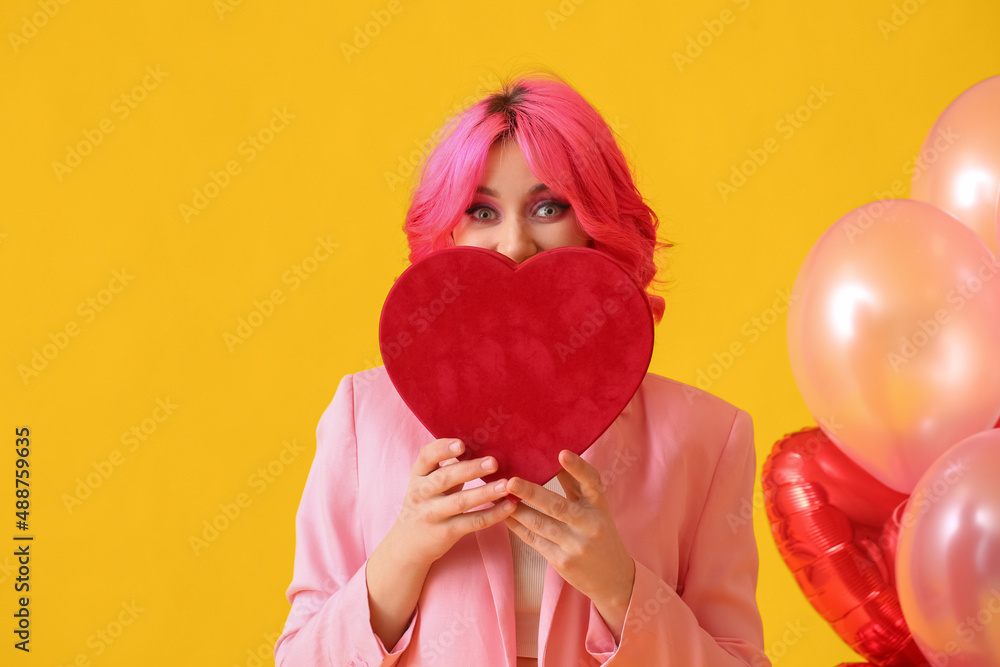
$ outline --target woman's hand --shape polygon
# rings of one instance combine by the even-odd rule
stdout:
[[[611,514],[598,471],[579,456],[567,450],[562,450],[558,459],[564,469],[557,475],[566,494],[565,498],[541,486],[516,477],[508,481],[507,490],[535,508],[520,503],[512,515],[505,520],[506,525],[524,541],[542,554],[564,580],[592,600],[617,641],[620,639],[635,577],[635,563],[625,548]]]
[[[464,484],[496,470],[496,461],[492,456],[464,461],[450,461],[464,452],[464,443],[451,439],[438,439],[422,447],[414,465],[400,513],[387,535],[368,559],[366,572],[372,629],[390,650],[403,634],[414,611],[430,566],[450,549],[464,535],[492,526],[510,515],[515,505],[507,499],[499,502],[508,492],[504,480],[470,489],[462,490]],[[492,507],[473,511],[468,510],[490,502],[496,502]]]
[[[475,458],[464,461],[454,461],[466,449],[461,441],[453,439],[438,439],[422,448],[412,469],[409,483],[400,513],[391,531],[405,549],[408,557],[419,563],[429,565],[441,557],[464,535],[492,526],[507,517],[514,508],[513,502],[497,502],[507,495],[506,479],[463,491],[463,485],[495,471],[498,463],[494,457]],[[494,501],[494,507],[469,512],[473,508]]]

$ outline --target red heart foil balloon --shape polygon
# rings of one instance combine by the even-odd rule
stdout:
[[[382,310],[379,334],[381,352],[389,377],[407,406],[435,438],[456,437],[466,442],[466,457],[496,456],[499,470],[482,478],[487,481],[518,476],[543,485],[561,469],[557,457],[562,448],[581,454],[610,426],[636,392],[647,371],[653,348],[653,319],[645,293],[610,256],[590,248],[568,247],[544,251],[519,264],[495,251],[473,247],[454,247],[435,252],[404,271],[390,290]]]
[[[922,667],[928,664],[905,624],[894,585],[895,526],[892,513],[908,498],[877,481],[840,451],[818,427],[787,434],[775,444],[763,467],[762,478],[765,505],[778,551],[811,604],[849,646],[876,667]]]

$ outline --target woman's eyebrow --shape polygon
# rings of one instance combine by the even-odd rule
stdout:
[[[499,198],[498,193],[494,190],[485,186],[478,186],[476,190],[477,193],[497,198]],[[528,194],[533,194],[550,189],[544,183],[538,183],[529,190]]]

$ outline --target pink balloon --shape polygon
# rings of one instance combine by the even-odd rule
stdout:
[[[913,173],[910,197],[934,204],[953,214],[982,237],[993,252],[997,252],[997,195],[1000,190],[1000,76],[994,76],[972,86],[957,97],[938,118],[922,144]]]
[[[919,480],[902,516],[897,549],[896,571],[898,592],[905,620],[918,644],[932,665],[947,665],[951,667],[994,667],[1000,664],[1000,482],[1000,431],[990,430],[969,437],[945,453]]]
[[[967,436],[993,426],[1000,415],[1000,277],[1000,264],[981,239],[952,216],[929,204],[909,199],[892,199],[869,203],[843,216],[822,235],[805,258],[794,283],[788,314],[788,347],[792,371],[805,403],[822,428],[850,458],[885,485],[908,494],[922,473],[946,450]]]

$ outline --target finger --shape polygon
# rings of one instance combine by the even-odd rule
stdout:
[[[570,504],[566,498],[550,490],[519,477],[512,477],[508,483],[507,487],[510,492],[547,515],[561,522],[569,522]]]
[[[506,499],[498,501],[493,507],[471,512],[466,512],[453,517],[449,521],[459,534],[463,535],[490,527],[506,519],[514,510],[515,504]]]
[[[573,503],[579,503],[582,493],[580,483],[564,469],[557,472],[557,477],[564,492],[568,500]]]
[[[424,476],[437,469],[440,463],[448,459],[458,457],[464,450],[464,444],[461,440],[450,438],[443,438],[431,442],[422,447],[411,470],[412,474],[419,476]]]
[[[515,516],[516,511],[504,519],[505,525],[521,539],[521,540],[534,549],[550,562],[555,555],[559,551],[559,546],[550,540],[530,529]]]
[[[456,464],[460,462],[460,460],[456,458],[451,458],[443,461],[439,462],[438,466],[439,468],[448,466]],[[457,492],[461,490],[462,486],[454,486],[441,492],[446,495],[451,494]]]
[[[508,494],[506,487],[506,479],[483,485],[470,489],[463,490],[432,501],[440,508],[440,513],[443,519],[448,517],[460,515],[473,509],[491,502],[497,502]]]
[[[458,489],[464,484],[496,471],[498,466],[495,457],[484,457],[484,458],[458,462],[454,464],[441,467],[426,476],[426,478],[430,483],[430,489],[434,494],[443,493],[453,489]]]
[[[599,506],[605,502],[605,494],[599,473],[593,466],[578,455],[568,450],[562,450],[559,455],[559,461],[563,468],[579,483],[581,496],[593,506]]]
[[[525,531],[532,534],[526,537],[518,533],[524,541],[530,544],[537,543],[536,538],[544,540],[554,545],[564,546],[572,537],[566,524],[542,512],[521,503],[514,511],[510,518],[518,522]]]

